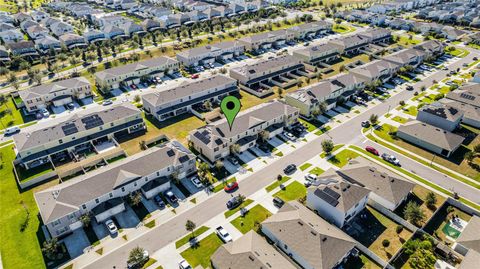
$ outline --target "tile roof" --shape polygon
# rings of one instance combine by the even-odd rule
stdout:
[[[401,132],[413,137],[419,140],[436,146],[442,149],[445,149],[450,151],[456,149],[460,146],[464,139],[465,138],[461,136],[425,123],[414,120],[406,123],[398,128],[397,132]]]

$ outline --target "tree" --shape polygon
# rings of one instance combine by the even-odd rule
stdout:
[[[193,233],[196,227],[196,225],[193,221],[189,220],[187,220],[185,225],[185,229],[190,232],[191,232],[194,237],[194,233]]]
[[[84,227],[88,227],[90,225],[91,219],[90,215],[88,212],[83,214],[79,217],[79,219],[82,223]]]
[[[464,157],[468,162],[472,162],[474,160],[475,156],[472,151],[469,151],[465,153]]]
[[[211,104],[210,100],[206,100],[203,104],[204,108],[209,111],[211,111],[213,106],[212,107],[212,102]]]
[[[323,151],[327,154],[329,154],[333,151],[334,147],[334,144],[332,140],[323,140],[321,144],[322,146]]]
[[[404,210],[404,214],[405,218],[413,224],[418,226],[420,222],[424,220],[425,216],[425,215],[423,211],[419,206],[418,204],[412,201],[410,202],[409,202]]]
[[[403,107],[404,105],[405,107],[405,102],[406,101],[402,100],[399,102],[399,105]]]
[[[139,95],[135,95],[134,98],[134,102],[138,103],[138,101],[139,103],[141,99]]]
[[[130,264],[134,264],[138,265],[144,262],[145,260],[144,254],[145,250],[142,248],[138,246],[131,250],[129,254],[128,261],[126,261]]]
[[[259,132],[259,136],[262,142],[266,142],[269,138],[270,134],[267,130],[263,130]]]
[[[59,246],[57,238],[53,238],[43,243],[42,252],[45,253],[46,257],[52,260],[56,258],[55,257],[58,252]]]
[[[236,154],[240,152],[240,145],[235,143],[236,144],[232,144],[230,147],[230,153],[233,154],[231,155]]]
[[[201,162],[198,166],[198,172],[201,177],[204,177],[207,173],[209,170],[209,165],[205,162]]]
[[[220,170],[224,167],[224,163],[222,161],[218,160],[215,162],[215,167],[217,171],[222,171]]]
[[[434,208],[437,201],[437,198],[434,192],[430,191],[427,195],[425,201],[428,208]]]
[[[372,114],[369,119],[372,125],[376,125],[378,122],[378,115],[374,114]]]
[[[283,94],[283,89],[279,87],[277,90],[278,96],[281,98]]]
[[[478,144],[474,146],[473,151],[478,154],[479,152],[480,154],[480,144]]]
[[[396,233],[399,234],[403,231],[403,226],[401,225],[397,225],[396,228]]]
[[[137,192],[130,193],[129,197],[130,203],[134,206],[138,206],[141,202],[142,198],[142,194],[140,192],[136,191]]]

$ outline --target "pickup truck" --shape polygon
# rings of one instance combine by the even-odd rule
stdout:
[[[225,243],[233,241],[232,237],[231,236],[222,226],[218,226],[216,229],[216,233],[220,238]]]

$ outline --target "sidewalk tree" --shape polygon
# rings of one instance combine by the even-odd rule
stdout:
[[[378,122],[378,115],[374,114],[372,114],[369,119],[372,125],[376,125]]]
[[[192,236],[194,236],[194,231],[196,227],[196,225],[193,221],[189,220],[187,220],[185,226],[185,228],[187,231],[192,233]]]
[[[145,259],[144,254],[145,250],[142,248],[138,246],[132,249],[129,254],[128,261],[126,261],[130,264],[141,264]]]
[[[332,140],[323,140],[321,144],[322,146],[323,151],[327,154],[329,154],[333,151],[334,147],[334,144]]]

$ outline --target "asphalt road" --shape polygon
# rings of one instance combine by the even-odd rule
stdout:
[[[335,143],[350,143],[363,146],[362,141],[366,139],[361,135],[360,122],[368,119],[371,114],[376,114],[380,115],[386,113],[389,107],[393,108],[398,105],[399,101],[408,99],[413,96],[414,91],[404,91],[350,120],[322,135],[291,153],[244,179],[240,183],[240,187],[237,193],[241,193],[247,197],[274,181],[277,175],[282,173],[285,166],[292,163],[299,165],[314,157],[322,151],[321,142],[325,139],[333,138]],[[187,219],[199,224],[204,223],[227,209],[225,204],[231,196],[227,193],[219,192],[206,201],[180,214],[163,224],[155,227],[145,234],[128,242],[112,252],[107,253],[84,268],[124,268],[130,250],[136,246],[140,246],[152,253],[174,241],[185,234],[185,224]],[[462,196],[478,203],[480,191],[402,156],[395,154],[400,160],[404,167],[422,177],[447,189],[454,189]],[[440,71],[414,85],[415,90],[419,90],[422,85],[431,86],[433,80],[441,81],[446,75],[447,71]],[[462,67],[463,62],[471,63],[473,57],[480,55],[475,52],[448,67],[452,68]],[[376,146],[382,153],[391,151],[376,144]]]

